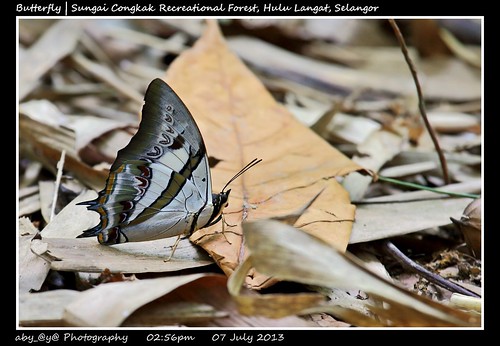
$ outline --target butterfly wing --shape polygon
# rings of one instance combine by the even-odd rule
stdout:
[[[127,146],[119,151],[110,171],[105,187],[95,200],[82,203],[100,214],[100,224],[82,233],[79,237],[98,236],[100,243],[113,244],[128,241],[141,241],[168,237],[193,232],[197,225],[197,217],[206,209],[205,214],[209,214],[212,203],[211,178],[205,146],[201,134],[188,109],[171,88],[162,79],[154,79],[146,91],[141,123],[137,132],[132,138]]]

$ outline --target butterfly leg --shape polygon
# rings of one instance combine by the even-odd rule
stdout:
[[[232,243],[230,242],[225,234],[227,232],[227,233],[231,233],[236,235],[241,236],[240,234],[232,231],[227,231],[226,232],[225,225],[231,228],[238,226],[235,224],[229,224],[225,219],[224,214],[221,215],[222,221],[222,234],[227,242],[231,245]]]
[[[208,236],[212,236],[222,234],[224,237],[227,243],[231,245],[232,244],[227,237],[225,233],[230,233],[234,234],[238,236],[242,236],[242,235],[236,232],[230,231],[225,229],[225,226],[231,227],[235,227],[238,225],[233,225],[226,222],[224,217],[222,213],[214,222],[210,223],[207,227],[213,225],[222,220],[222,231],[220,232],[216,232],[204,234],[194,241],[197,244],[204,238]]]
[[[166,262],[170,261],[173,256],[174,253],[180,241],[182,235],[179,235],[176,240],[173,246],[172,245],[172,250],[169,256],[165,261]]]
[[[224,224],[228,226],[229,227],[235,227],[238,225],[234,224],[230,224],[225,220],[225,216],[224,218],[222,214],[221,217],[222,215],[223,228],[224,226]]]
[[[223,214],[221,214],[222,222],[222,234],[224,237],[227,243],[229,243],[231,246],[232,244],[228,239],[225,233],[225,227],[226,223],[230,228],[232,226],[228,224],[225,220],[225,218]],[[233,225],[233,227],[235,226],[237,225]]]

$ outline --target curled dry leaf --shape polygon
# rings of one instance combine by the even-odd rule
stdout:
[[[58,290],[48,291],[40,293],[29,293],[25,292],[20,294],[19,299],[19,325],[24,327],[41,326],[51,326],[56,327],[64,325],[63,319],[64,307],[76,299],[81,294],[75,290],[59,289]]]
[[[96,239],[79,239],[45,238],[41,240],[33,240],[31,247],[46,250],[39,255],[50,262],[50,268],[54,270],[67,271],[98,272],[108,269],[112,272],[131,273],[162,272],[175,271],[209,265],[213,262],[209,257],[186,240],[180,242],[172,258],[167,262],[176,239],[172,238],[144,243],[128,243],[112,247],[104,246],[98,243]]]
[[[215,274],[192,274],[190,275],[120,282],[104,284],[88,290],[80,294],[77,299],[66,305],[63,317],[65,322],[70,325],[76,326],[97,327],[105,327],[118,326],[135,311],[146,304],[155,300],[183,285],[209,275]]]
[[[300,314],[309,309],[317,306],[326,299],[320,294],[309,293],[295,294],[268,294],[264,295],[254,294],[250,294],[241,292],[243,284],[248,273],[252,268],[252,257],[250,256],[241,264],[237,268],[230,277],[227,284],[228,290],[232,297],[237,303],[239,312],[244,315],[260,315],[272,318],[280,318],[292,315]]]
[[[228,316],[227,314],[216,310],[211,305],[191,302],[168,302],[164,303],[160,298],[140,308],[123,322],[122,326],[146,327],[172,325],[187,325],[206,324],[210,320]]]
[[[42,163],[48,169],[56,175],[56,170],[57,164],[60,159],[62,150],[66,150],[65,171],[71,172],[83,183],[93,188],[98,189],[102,188],[107,175],[105,171],[94,169],[80,160],[75,149],[75,133],[67,128],[68,122],[68,118],[62,113],[53,104],[48,101],[31,101],[20,105],[19,131],[20,145],[20,150]]]
[[[372,273],[353,255],[341,253],[323,241],[293,227],[271,220],[244,222],[244,231],[250,251],[250,256],[252,263],[257,270],[280,279],[293,281],[325,287],[332,287],[346,289],[360,289],[380,301],[389,304],[376,304],[368,306],[370,310],[376,317],[377,323],[392,326],[478,326],[480,322],[477,316],[465,313],[440,304],[406,291]],[[344,314],[334,306],[324,304],[316,308],[327,312],[331,307],[335,314],[339,314],[346,321],[351,323],[349,314]]]
[[[476,199],[466,206],[465,210],[463,212],[462,217],[458,220],[450,216],[451,221],[459,228],[463,235],[467,244],[471,251],[473,255],[477,258],[481,258],[481,245],[482,241],[481,228],[481,223],[482,218],[481,213],[481,199]]]
[[[460,214],[461,210],[471,201],[467,198],[450,198],[446,199],[433,199],[416,201],[363,204],[357,206],[356,218],[350,240],[350,244],[371,241],[414,232],[434,227],[450,224],[449,216]]]
[[[399,153],[404,143],[404,138],[398,135],[385,130],[378,130],[370,134],[363,142],[358,144],[356,148],[361,155],[354,155],[352,160],[360,165],[376,172],[389,160]],[[362,199],[372,181],[370,176],[363,175],[358,172],[352,172],[342,181],[342,186],[347,190],[352,201],[357,201]]]
[[[311,325],[299,317],[293,316],[287,316],[280,318],[269,318],[261,316],[250,316],[242,314],[238,311],[236,303],[231,297],[227,289],[227,278],[222,275],[212,275],[198,279],[187,284],[150,304],[160,305],[171,309],[176,306],[178,315],[186,310],[182,306],[188,304],[195,307],[196,311],[189,312],[189,320],[186,319],[187,316],[180,316],[188,326],[197,326],[204,318],[203,326],[208,327],[297,327],[305,327]],[[134,319],[139,315],[144,315],[158,309],[150,310],[146,306],[136,311],[138,312],[130,317]],[[206,304],[210,305],[213,314],[215,312],[217,318],[206,319],[210,313]],[[123,324],[128,324],[131,319],[127,319]]]
[[[225,213],[226,223],[234,226],[226,226],[225,237],[220,234],[221,223],[193,234],[190,239],[207,250],[229,276],[246,255],[240,222],[246,219],[257,219],[285,215],[298,209],[323,190],[321,194],[296,223],[297,226],[323,239],[342,250],[346,248],[354,215],[354,207],[350,203],[348,195],[333,178],[361,168],[339,152],[299,122],[282,106],[277,103],[261,83],[227,46],[215,21],[210,21],[205,32],[192,49],[186,51],[173,62],[167,73],[167,81],[186,104],[193,115],[204,137],[209,155],[221,161],[212,169],[213,191],[219,192],[227,181],[247,163],[255,158],[262,158],[262,162],[230,185],[232,192]],[[248,280],[253,287],[262,287],[268,278],[257,274]]]
[[[31,249],[31,245],[33,238],[38,232],[38,231],[27,218],[23,217],[19,219],[19,292],[30,292],[31,290],[38,291],[41,287],[50,269],[50,262],[35,254]]]

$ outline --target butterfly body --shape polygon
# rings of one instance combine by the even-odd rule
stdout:
[[[217,222],[227,204],[230,190],[216,194],[212,194],[210,171],[205,146],[200,132],[189,110],[171,88],[162,79],[156,79],[151,82],[146,92],[141,121],[139,128],[126,147],[119,151],[110,171],[105,187],[94,200],[81,203],[91,210],[99,213],[100,221],[98,225],[82,233],[79,237],[97,236],[100,243],[109,245],[131,241],[137,242],[190,234],[199,229]]]

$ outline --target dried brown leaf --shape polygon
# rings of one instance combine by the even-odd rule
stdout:
[[[350,240],[350,243],[366,242],[419,231],[429,228],[450,224],[450,215],[460,215],[461,212],[470,201],[468,198],[450,198],[448,199],[439,199],[390,203],[362,204],[357,206],[356,218]]]
[[[245,279],[252,266],[252,258],[248,257],[242,264],[240,264],[230,277],[227,284],[228,290],[234,300],[237,304],[239,312],[244,315],[258,315],[273,318],[281,318],[292,315],[300,314],[310,308],[316,307],[325,300],[323,295],[311,293],[285,294],[267,294],[263,295],[257,294],[251,291],[241,292]]]
[[[390,305],[371,305],[370,310],[380,318],[378,322],[390,326],[477,326],[481,323],[477,317],[418,296],[402,289],[372,273],[353,255],[341,253],[323,241],[293,227],[282,224],[276,221],[262,220],[244,223],[244,231],[251,253],[250,257],[255,268],[262,272],[282,279],[320,286],[362,290],[378,300]],[[339,313],[335,306],[330,306],[335,313]],[[317,309],[328,309],[328,307],[322,306]]]
[[[53,238],[45,238],[41,240],[34,240],[32,245],[40,248],[42,244],[46,244],[46,254],[44,258],[50,260],[50,268],[54,270],[69,271],[98,272],[108,269],[112,272],[131,273],[160,272],[168,272],[209,265],[213,262],[210,258],[187,240],[181,240],[172,258],[167,262],[176,239],[172,238],[140,243],[127,243],[110,247],[99,244],[96,239],[75,239]]]
[[[19,326],[28,327],[40,326],[47,327],[51,326],[56,327],[64,325],[63,319],[64,307],[76,299],[81,294],[77,291],[73,290],[59,289],[60,290],[47,291],[39,293],[21,293],[19,297]]]
[[[461,216],[459,220],[452,217],[450,219],[457,227],[461,231],[468,246],[471,250],[472,254],[477,258],[481,258],[482,250],[482,236],[481,232],[482,228],[481,226],[482,222],[481,209],[481,199],[476,199],[467,205]]]
[[[187,301],[195,303],[208,303],[219,312],[223,312],[228,315],[226,317],[214,319],[204,324],[204,326],[227,327],[305,327],[311,324],[296,316],[281,316],[281,318],[271,318],[260,316],[249,316],[241,313],[238,308],[236,303],[229,293],[226,287],[227,283],[227,278],[223,276],[213,276],[199,279],[183,286],[182,288],[174,291],[160,300],[167,302]]]
[[[164,302],[164,299],[160,298],[152,302],[141,307],[123,322],[122,326],[142,326],[146,327],[172,325],[194,325],[201,324],[205,325],[208,321],[219,318],[227,317],[227,313],[218,311],[210,305],[206,304],[190,302],[172,302],[168,301]]]
[[[380,130],[374,132],[370,135],[361,143],[357,145],[357,151],[362,155],[353,155],[353,161],[366,168],[376,172],[389,160],[399,153],[405,141],[403,137],[385,130]],[[371,176],[363,175],[358,172],[352,172],[342,181],[342,186],[347,190],[352,201],[357,201],[362,199],[373,180]]]
[[[83,292],[73,301],[69,304],[65,306],[64,317],[64,321],[70,325],[77,326],[85,326],[89,327],[96,326],[103,327],[118,326],[135,311],[146,304],[157,299],[181,286],[205,276],[214,274],[193,274],[188,275],[142,280],[128,281],[104,284],[98,286]]]
[[[263,162],[233,183],[229,206],[225,212],[227,223],[237,227],[226,227],[228,242],[222,235],[212,235],[221,230],[221,224],[199,231],[190,238],[206,249],[226,273],[230,274],[245,256],[245,252],[240,223],[244,219],[254,219],[284,215],[298,209],[320,192],[324,190],[313,204],[295,224],[320,237],[342,250],[346,248],[354,212],[348,196],[332,178],[360,168],[299,122],[282,106],[278,104],[260,82],[228,48],[215,22],[209,22],[207,30],[194,46],[177,58],[168,70],[167,80],[186,104],[195,118],[204,137],[209,155],[221,160],[212,170],[214,191],[219,191],[231,177],[253,158],[262,158]],[[268,279],[257,274],[251,281],[252,285],[258,287]]]

